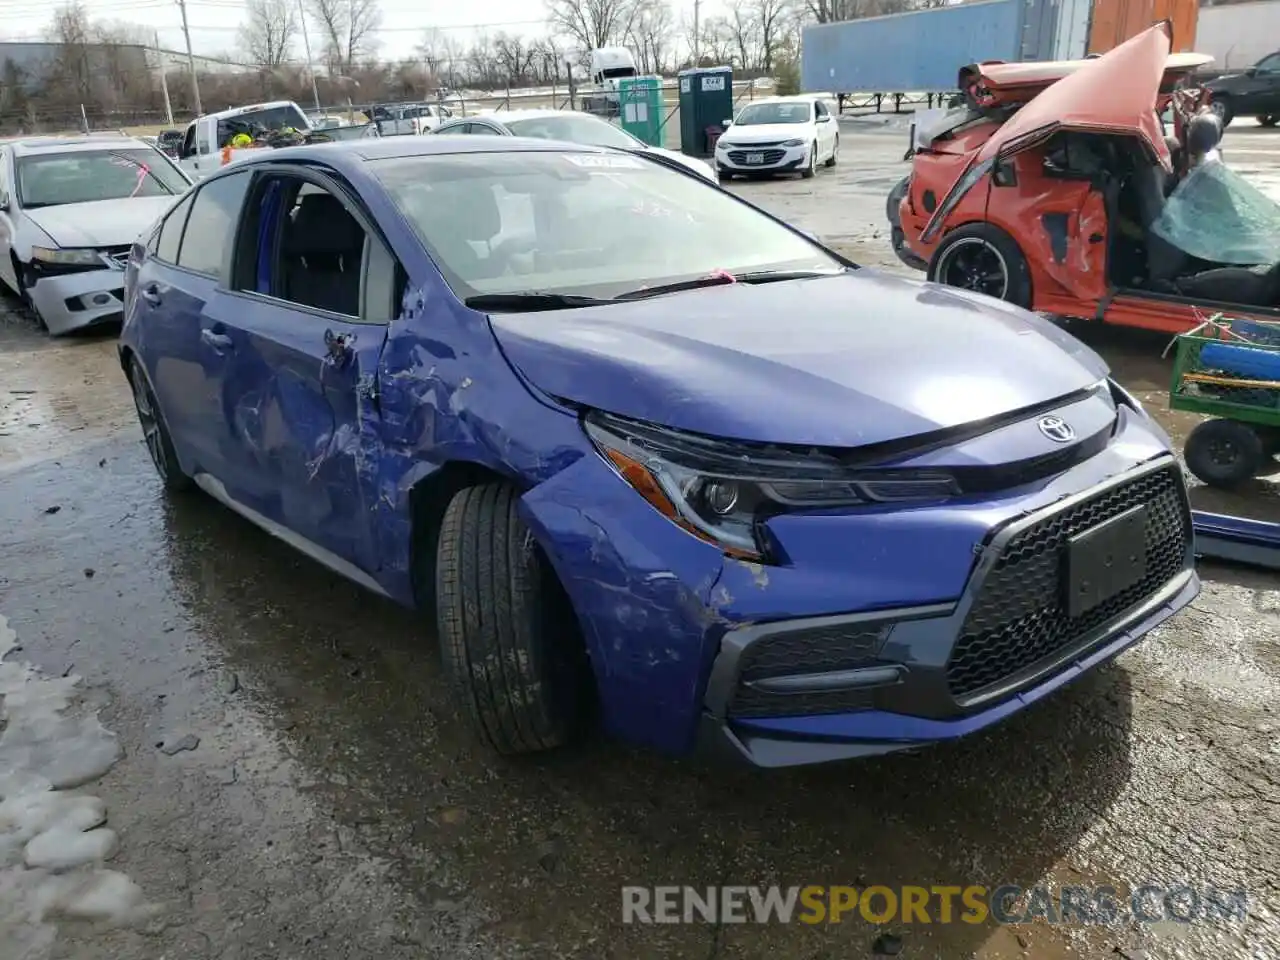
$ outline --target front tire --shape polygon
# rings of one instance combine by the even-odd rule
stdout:
[[[832,151],[831,155],[825,163],[826,168],[830,168],[835,167],[838,161],[839,143],[839,139],[837,135],[833,141]]]
[[[135,355],[130,360],[129,377],[145,445],[166,490],[175,493],[186,492],[192,488],[194,482],[182,470],[173,447],[170,435],[148,379],[138,359]]]
[[[545,751],[565,744],[580,732],[588,705],[589,677],[584,648],[568,598],[517,511],[518,492],[507,483],[492,483],[459,490],[446,509],[437,546],[436,587],[438,629],[445,674],[453,692],[479,737],[500,754],[513,755]]]
[[[1230,97],[1226,96],[1212,98],[1209,105],[1212,111],[1219,117],[1224,130],[1228,127],[1234,118],[1234,108]]]
[[[1029,309],[1032,304],[1032,287],[1028,262],[1016,242],[1004,231],[990,224],[978,223],[958,228],[947,235],[935,252],[928,266],[927,279],[933,282],[981,293]]]
[[[816,141],[811,145],[807,164],[801,173],[802,179],[811,179],[816,175],[818,146]]]
[[[1258,118],[1259,124],[1264,127],[1269,128],[1275,127],[1280,121],[1280,115],[1275,115],[1265,115]]]
[[[1226,488],[1234,487],[1256,476],[1268,460],[1264,444],[1257,431],[1247,424],[1232,420],[1212,419],[1197,425],[1188,436],[1184,446],[1184,455],[1190,472],[1203,482],[1213,487]]]

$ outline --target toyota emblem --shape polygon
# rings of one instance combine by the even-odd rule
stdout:
[[[1066,443],[1075,438],[1075,433],[1072,427],[1064,420],[1057,416],[1048,416],[1040,419],[1037,425],[1041,433],[1050,440],[1059,443]]]

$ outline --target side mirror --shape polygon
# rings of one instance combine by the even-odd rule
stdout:
[[[828,114],[817,118],[818,122],[827,123],[831,121],[832,117]]]
[[[1258,73],[1258,69],[1255,65],[1254,67],[1249,67],[1245,72],[1245,76],[1251,78],[1256,77]]]

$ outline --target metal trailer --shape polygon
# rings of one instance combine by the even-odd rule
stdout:
[[[801,81],[805,91],[834,93],[843,108],[845,99],[862,97],[880,109],[883,99],[892,97],[895,108],[906,102],[929,102],[956,92],[958,70],[965,64],[991,60],[1013,61],[1083,57],[1089,0],[984,0],[974,3],[805,27],[802,34]],[[1084,22],[1079,22],[1081,7],[1085,12]],[[1060,17],[1067,27],[1058,31]],[[1064,43],[1056,43],[1060,32]]]

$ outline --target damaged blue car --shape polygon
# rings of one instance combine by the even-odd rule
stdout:
[[[1126,649],[1197,595],[1187,491],[1166,437],[1093,352],[1043,319],[993,299],[861,269],[799,231],[711,184],[645,156],[538,140],[442,137],[388,139],[276,150],[224,167],[186,194],[130,253],[120,354],[150,455],[169,490],[199,489],[346,577],[423,613],[423,635],[436,632],[449,685],[480,738],[505,755],[552,749],[596,725],[625,740],[677,754],[703,747],[768,767],[873,755],[957,738],[1001,721]]]

